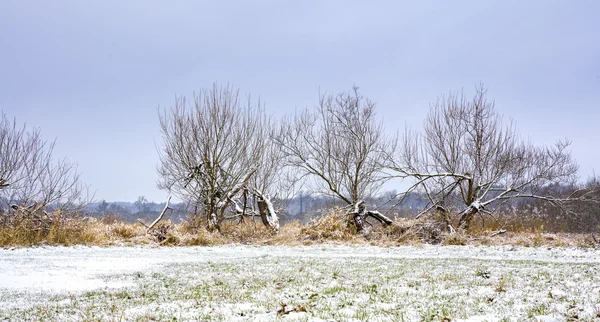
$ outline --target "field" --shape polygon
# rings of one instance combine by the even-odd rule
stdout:
[[[45,247],[8,249],[0,250],[0,321],[194,321],[198,320],[229,321],[532,321],[539,319],[550,321],[600,321],[600,250],[577,248],[534,248],[511,246],[405,246],[401,247],[341,246],[322,245],[305,247],[260,246],[180,247]]]

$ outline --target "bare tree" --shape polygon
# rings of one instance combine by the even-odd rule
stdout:
[[[246,103],[240,100],[238,91],[229,87],[218,87],[215,83],[212,89],[195,94],[191,104],[183,97],[177,98],[174,106],[161,112],[159,116],[164,143],[158,168],[160,179],[158,183],[159,187],[170,191],[206,215],[210,227],[220,230],[220,223],[225,219],[254,214],[254,209],[248,204],[249,196],[257,198],[268,206],[271,202],[268,193],[277,180],[277,163],[270,138],[271,124],[259,101],[254,105],[249,97]],[[263,215],[267,224],[275,230],[280,229],[276,212],[272,206],[265,208]]]
[[[433,104],[426,119],[423,133],[407,131],[403,141],[400,157],[394,161],[392,166],[397,176],[414,179],[414,184],[404,193],[404,197],[410,192],[418,189],[426,194],[429,199],[428,205],[418,216],[431,211],[440,211],[445,214],[448,226],[453,229],[449,214],[448,205],[455,203],[462,205],[458,212],[458,228],[468,229],[470,222],[476,214],[487,214],[495,218],[494,209],[513,198],[535,198],[566,209],[567,204],[575,200],[573,197],[559,198],[542,194],[543,187],[552,184],[573,184],[576,180],[577,165],[572,158],[568,149],[570,142],[560,141],[550,147],[539,147],[520,139],[512,122],[505,125],[497,111],[494,102],[486,99],[486,89],[480,85],[472,99],[467,99],[462,92],[442,96]]]
[[[6,190],[11,189],[16,190],[27,176],[27,166],[36,160],[40,158],[41,148],[46,144],[41,140],[39,129],[34,129],[33,133],[28,133],[25,126],[19,127],[14,119],[12,123],[3,112],[0,116],[0,189]]]
[[[328,94],[320,95],[319,103],[313,110],[305,109],[296,114],[293,118],[285,120],[281,130],[276,140],[281,147],[285,155],[286,164],[297,171],[301,179],[305,179],[314,185],[317,192],[335,197],[347,204],[349,209],[347,213],[359,232],[365,231],[365,217],[371,217],[385,224],[392,223],[390,219],[375,211],[366,211],[363,200],[377,192],[386,179],[382,174],[383,166],[381,161],[386,152],[388,153],[393,144],[385,137],[383,126],[376,120],[375,103],[363,97],[355,86],[351,92],[343,92],[336,95]]]
[[[83,209],[88,202],[87,187],[81,183],[80,175],[75,164],[65,159],[56,161],[53,156],[55,142],[47,142],[42,139],[40,129],[35,128],[29,133],[24,124],[21,128],[15,121],[10,121],[3,112],[0,116],[0,212],[5,215],[4,221],[9,223],[18,215],[30,217],[36,217],[47,226],[48,220],[40,220],[41,217],[49,218],[46,212],[49,208],[53,210],[62,210],[68,213],[72,213]]]
[[[149,202],[145,196],[139,196],[137,200],[134,203],[134,204],[137,209],[139,214],[143,214],[148,212],[150,211]]]

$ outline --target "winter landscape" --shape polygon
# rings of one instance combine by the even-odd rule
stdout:
[[[109,248],[87,247],[46,247],[0,250],[0,320],[14,321],[297,321],[600,321],[600,250],[568,248],[559,249],[514,247],[427,246],[382,248],[321,245],[309,247],[237,246],[170,248],[117,247]]]
[[[543,322],[600,321],[600,129],[600,0],[452,1],[257,0],[253,1],[30,0],[0,2],[0,321],[68,321],[72,322],[155,321],[322,321]]]

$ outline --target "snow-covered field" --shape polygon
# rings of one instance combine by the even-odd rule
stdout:
[[[223,321],[450,321],[527,321],[539,318],[562,321],[573,320],[600,321],[600,251],[587,249],[559,249],[507,247],[434,246],[388,248],[339,246],[275,247],[223,247],[147,248],[139,247],[47,247],[0,250],[0,321],[42,320],[59,321],[184,321],[210,320]]]

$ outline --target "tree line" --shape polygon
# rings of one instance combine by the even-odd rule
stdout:
[[[364,201],[378,193],[387,181],[397,178],[410,181],[412,186],[396,196],[396,203],[402,203],[412,191],[426,195],[427,201],[417,217],[432,213],[442,213],[448,230],[468,230],[475,215],[486,215],[497,220],[495,210],[516,199],[532,199],[555,207],[568,214],[576,215],[576,210],[583,204],[599,202],[594,189],[567,189],[568,193],[549,193],[548,187],[554,185],[576,187],[578,166],[569,151],[570,141],[559,141],[551,146],[538,146],[520,137],[513,122],[505,123],[483,85],[477,86],[472,97],[458,91],[440,96],[431,106],[421,131],[406,130],[402,135],[389,136],[376,112],[376,104],[362,95],[357,87],[342,93],[321,93],[315,107],[303,109],[276,122],[267,115],[259,100],[240,100],[239,91],[229,86],[215,86],[202,91],[189,102],[183,97],[177,99],[174,106],[163,110],[160,119],[164,145],[159,162],[160,186],[194,205],[193,215],[218,231],[221,221],[252,216],[260,216],[266,225],[277,231],[279,225],[277,211],[272,202],[273,197],[292,192],[299,186],[314,192],[338,199],[345,206],[348,223],[354,226],[357,232],[366,232],[368,219],[388,226],[394,219],[370,208]]]
[[[395,135],[385,129],[377,112],[375,102],[363,96],[358,87],[339,93],[319,93],[317,103],[276,121],[269,116],[260,100],[241,96],[237,88],[214,84],[189,98],[180,95],[171,107],[160,109],[158,115],[163,143],[159,153],[158,186],[186,203],[190,221],[218,231],[224,220],[242,221],[256,217],[273,230],[280,230],[279,216],[287,200],[303,191],[332,198],[342,205],[347,223],[359,233],[367,233],[373,222],[391,226],[395,218],[376,208],[372,201],[381,196],[382,187],[391,180],[403,180],[410,183],[407,189],[389,197],[390,208],[401,204],[417,193],[425,200],[415,217],[437,214],[448,231],[467,231],[476,216],[486,216],[499,222],[500,210],[521,200],[530,200],[573,217],[599,205],[598,180],[593,179],[586,185],[577,180],[578,166],[569,149],[571,142],[563,139],[550,146],[540,146],[521,137],[513,122],[505,122],[483,85],[477,86],[472,96],[459,91],[442,95],[431,104],[422,129],[398,131]],[[29,132],[3,114],[0,123],[0,210],[4,224],[10,224],[17,213],[43,217],[50,209],[75,213],[86,204],[85,186],[80,181],[76,165],[66,160],[55,161],[52,155],[54,142],[48,143],[41,138],[39,128]]]

